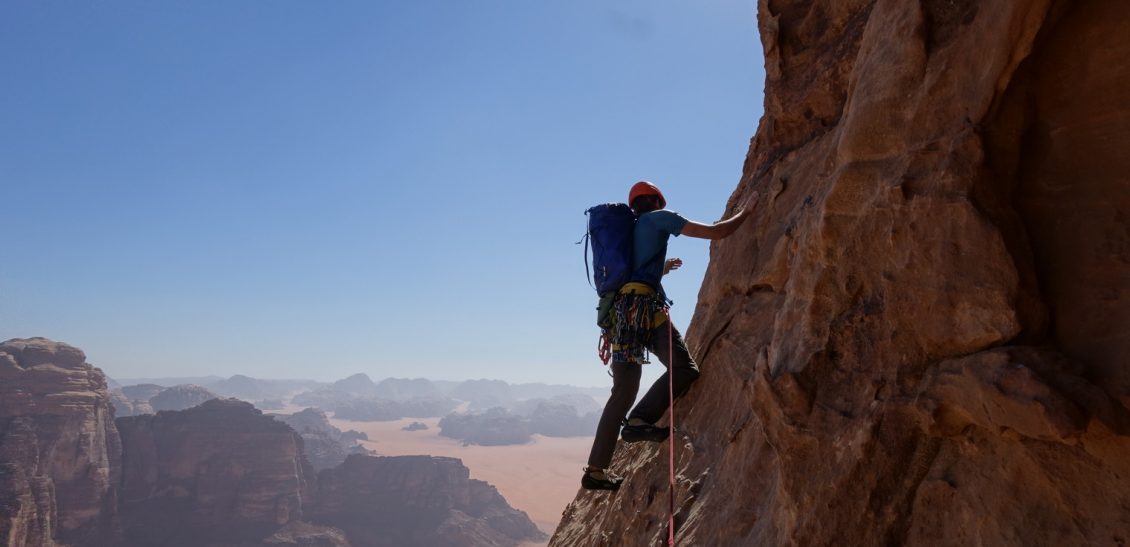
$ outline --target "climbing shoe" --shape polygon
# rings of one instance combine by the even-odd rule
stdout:
[[[668,428],[645,423],[638,425],[624,425],[621,431],[621,438],[626,442],[631,443],[643,441],[660,442],[668,438],[669,432]]]
[[[583,488],[589,490],[604,490],[615,491],[619,489],[624,479],[619,477],[608,474],[604,471],[599,469],[586,469],[581,482]]]

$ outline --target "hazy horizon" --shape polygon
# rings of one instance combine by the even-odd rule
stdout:
[[[254,376],[237,372],[226,375],[217,374],[144,376],[127,376],[117,377],[96,363],[90,363],[94,366],[102,370],[107,377],[119,383],[125,380],[139,383],[143,381],[173,379],[208,379],[227,380],[235,376],[245,376],[256,380],[275,381],[311,381],[330,384],[357,374],[365,374],[375,383],[379,383],[384,380],[426,380],[430,382],[448,382],[459,383],[471,381],[501,381],[511,385],[532,384],[558,385],[586,389],[603,389],[609,387],[605,385],[584,385],[573,383],[541,382],[520,382],[508,380],[504,378],[473,377],[465,378],[432,378],[419,376],[415,377],[403,376],[387,376],[375,377],[371,374],[363,371],[329,379],[322,379],[311,377],[284,377]]]
[[[112,377],[201,376],[233,370],[252,377],[341,378],[358,371],[377,377],[486,378],[577,385],[611,383],[596,356],[595,293],[585,280],[580,239],[590,205],[624,199],[632,182],[649,178],[662,188],[672,209],[704,223],[719,218],[738,179],[761,113],[764,70],[753,0],[689,4],[672,1],[526,3],[486,0],[482,2],[309,4],[304,2],[140,4],[7,3],[0,7],[0,67],[8,78],[0,103],[0,184],[9,207],[0,220],[9,259],[0,266],[0,339],[42,336],[77,346]],[[669,251],[686,265],[665,280],[677,326],[687,328],[709,256],[709,242],[673,237]]]

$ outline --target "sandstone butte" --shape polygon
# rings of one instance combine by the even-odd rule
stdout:
[[[191,409],[115,419],[104,375],[75,347],[41,338],[0,342],[0,540],[10,547],[97,546],[140,545],[241,547],[254,545],[361,546],[407,546],[516,545],[523,541],[546,539],[523,512],[511,508],[493,486],[469,478],[469,470],[454,458],[350,456],[343,464],[316,475],[304,456],[302,437],[288,426],[235,399],[213,399]]]
[[[677,409],[676,514],[678,545],[1126,545],[1130,540],[1130,242],[1130,5],[1124,0],[1058,1],[1036,0],[761,0],[757,13],[767,72],[764,112],[727,212],[756,190],[762,197],[754,218],[730,239],[716,242],[687,337],[704,373]],[[581,492],[566,509],[551,546],[666,544],[668,452],[665,444],[620,446],[613,467],[627,476],[618,494]]]

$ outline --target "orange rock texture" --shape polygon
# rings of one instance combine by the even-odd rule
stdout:
[[[704,373],[676,410],[676,540],[683,545],[1118,545],[1130,543],[1130,317],[1130,26],[1130,7],[1122,0],[1059,1],[891,0],[760,1],[758,18],[766,59],[765,109],[730,208],[757,190],[762,197],[755,218],[728,240],[716,242],[688,337]],[[581,492],[566,511],[550,545],[658,545],[666,542],[668,445],[619,446],[613,468],[628,477],[618,494]]]

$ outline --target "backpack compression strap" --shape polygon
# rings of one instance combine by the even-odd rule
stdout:
[[[586,278],[591,287],[596,290],[595,286],[592,281],[593,277],[591,273],[588,259],[589,251],[589,245],[590,233],[586,231],[586,234],[576,244],[580,244],[584,241],[584,257]]]

